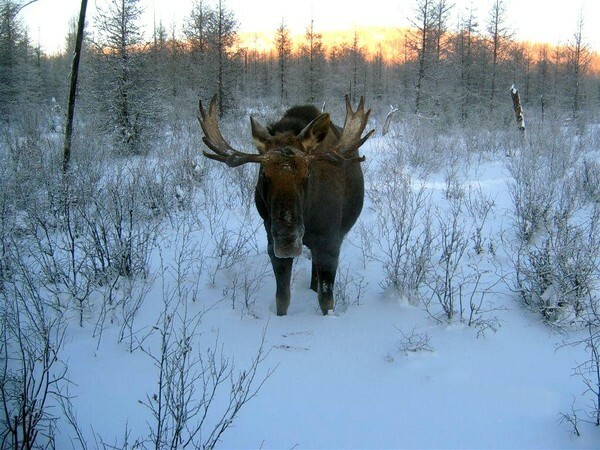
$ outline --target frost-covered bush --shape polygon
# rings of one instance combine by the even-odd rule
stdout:
[[[496,315],[500,307],[490,305],[488,297],[499,279],[492,270],[482,243],[483,230],[493,205],[487,198],[474,196],[474,190],[469,190],[466,196],[451,199],[446,208],[435,208],[435,219],[432,229],[432,255],[424,283],[427,288],[422,290],[423,303],[428,314],[439,322],[459,321],[479,330],[477,334],[482,334],[487,330],[496,331],[499,326],[499,320]],[[489,258],[495,256],[490,252]]]
[[[538,237],[535,242],[520,247],[516,259],[516,286],[525,305],[541,312],[548,321],[555,323],[581,318],[586,311],[599,306],[593,304],[600,280],[600,274],[598,264],[600,253],[598,249],[600,244],[600,211],[597,205],[589,209],[588,216],[579,215],[566,218],[555,216],[542,237]]]
[[[546,227],[551,212],[560,192],[563,181],[573,175],[579,157],[573,139],[569,137],[569,131],[557,126],[549,130],[542,130],[529,134],[529,143],[521,151],[516,153],[508,160],[507,167],[512,179],[509,185],[510,192],[514,207],[514,214],[516,225],[520,238],[525,241],[532,239],[536,232]]]
[[[382,263],[385,277],[383,283],[385,287],[391,286],[401,294],[405,296],[412,302],[417,302],[419,288],[424,281],[431,254],[431,241],[430,194],[424,185],[411,179],[404,166],[398,165],[391,161],[383,161],[373,178],[367,190],[376,219],[376,229],[372,231],[372,239],[377,249],[374,257]]]
[[[38,272],[18,255],[13,255],[11,279],[5,279],[0,293],[0,407],[4,413],[0,415],[0,448],[52,448],[58,419],[55,402],[62,401],[68,404],[68,399],[61,396],[63,391],[68,382],[67,367],[62,358],[67,320],[63,314],[47,301],[43,281]]]
[[[592,309],[597,308],[597,294],[600,278],[599,264],[600,259],[600,208],[596,200],[597,186],[593,185],[598,175],[596,165],[587,159],[586,150],[579,148],[576,137],[569,139],[565,130],[555,130],[533,142],[531,149],[526,148],[510,162],[509,169],[512,176],[511,189],[514,207],[516,234],[520,238],[513,247],[514,254],[515,288],[526,306],[541,312],[549,322],[561,325],[574,321],[578,322]],[[582,153],[577,154],[575,148]]]
[[[582,170],[577,171],[577,180],[579,188],[581,189],[586,201],[595,202],[600,202],[600,163],[593,159],[584,159],[582,163]]]
[[[335,311],[344,312],[350,305],[360,305],[369,282],[365,280],[365,276],[351,271],[350,267],[346,265],[340,265],[337,272],[334,290],[335,305],[334,306]]]

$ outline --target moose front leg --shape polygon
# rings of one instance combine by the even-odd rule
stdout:
[[[315,265],[317,275],[318,291],[318,298],[320,307],[323,315],[327,315],[329,311],[334,310],[334,290],[339,251],[337,252],[319,252],[313,261]]]
[[[265,221],[265,227],[267,234],[267,238],[268,244],[267,249],[271,262],[276,281],[276,312],[278,316],[286,316],[290,302],[291,296],[291,281],[293,258],[278,258],[274,252],[274,245],[269,223]]]
[[[290,287],[292,270],[293,258],[277,258],[272,251],[272,246],[269,246],[269,253],[276,281],[276,309],[278,317],[286,315],[290,303],[291,293]]]
[[[334,307],[334,290],[336,271],[335,269],[319,269],[318,294],[319,304],[323,315],[327,315],[329,311],[333,311]]]

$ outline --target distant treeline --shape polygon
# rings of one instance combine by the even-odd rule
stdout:
[[[479,24],[471,11],[464,12],[457,26],[449,23],[451,8],[446,0],[416,0],[411,30],[396,30],[396,40],[374,43],[367,29],[357,29],[343,40],[326,39],[311,20],[302,39],[294,38],[283,20],[268,44],[262,39],[240,39],[238,20],[222,1],[212,4],[196,0],[182,28],[169,30],[159,23],[151,30],[142,29],[140,0],[114,0],[95,17],[89,17],[79,92],[81,113],[118,132],[120,141],[129,143],[133,152],[139,140],[170,114],[188,113],[199,98],[207,99],[218,93],[221,114],[257,104],[283,107],[297,103],[339,103],[345,93],[355,100],[363,95],[371,102],[392,105],[403,113],[453,123],[506,120],[510,107],[509,87],[514,83],[518,85],[526,111],[539,117],[598,118],[600,106],[600,76],[596,69],[598,57],[586,44],[583,23],[574,24],[573,39],[563,46],[535,45],[515,41],[507,24],[503,1],[494,1],[485,24]],[[66,31],[65,53],[48,55],[32,42],[18,15],[17,3],[12,0],[0,0],[0,119],[6,123],[35,106],[49,107],[53,98],[61,107],[66,99],[68,76],[76,24]]]

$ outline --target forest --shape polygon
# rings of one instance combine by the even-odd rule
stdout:
[[[573,38],[563,46],[514,41],[503,2],[493,2],[483,24],[479,22],[474,10],[454,11],[448,1],[419,0],[415,2],[411,29],[389,34],[388,41],[366,46],[358,28],[348,41],[330,45],[324,41],[315,19],[306,25],[305,36],[293,38],[283,19],[276,32],[271,48],[252,47],[252,37],[244,36],[243,45],[238,32],[240,19],[222,2],[195,1],[185,23],[168,31],[159,21],[150,30],[141,22],[142,8],[139,2],[109,1],[104,10],[88,20],[78,95],[78,116],[83,124],[94,124],[98,133],[118,130],[112,137],[128,145],[115,151],[134,154],[149,151],[150,142],[157,146],[169,126],[183,115],[192,114],[195,101],[218,95],[221,114],[240,114],[249,108],[264,106],[283,108],[302,103],[333,104],[348,93],[353,101],[362,96],[385,108],[391,105],[405,115],[420,117],[437,126],[464,126],[475,121],[493,127],[504,126],[510,111],[509,87],[516,83],[529,113],[537,117],[594,118],[597,113],[600,91],[598,55],[586,44],[583,18],[573,26]],[[19,16],[19,3],[7,0],[3,2],[0,50],[2,107],[0,115],[3,124],[22,121],[22,116],[33,108],[48,121],[54,108],[65,108],[71,59],[75,43],[76,19],[65,33],[65,51],[52,55],[45,55],[39,43],[34,45]]]
[[[85,22],[72,124],[66,123],[78,26],[76,17],[65,32],[64,51],[49,55],[34,41],[21,16],[31,1],[0,0],[0,449],[58,448],[104,449],[410,447],[591,448],[600,434],[600,55],[586,43],[586,25],[581,15],[565,45],[516,41],[503,0],[490,0],[482,17],[472,9],[457,11],[448,0],[415,0],[410,28],[393,30],[373,45],[367,29],[350,30],[348,41],[328,41],[315,16],[301,36],[293,36],[283,18],[268,47],[239,32],[241,21],[223,0],[193,0],[185,22],[168,28],[159,20],[150,27],[142,21],[142,0],[107,0]],[[285,321],[273,316],[274,280],[268,260],[263,225],[254,207],[255,169],[247,166],[231,169],[202,157],[203,145],[197,119],[199,100],[206,103],[216,95],[222,134],[236,147],[252,153],[249,115],[267,123],[277,120],[291,105],[313,103],[342,125],[345,94],[355,106],[362,97],[371,112],[369,127],[377,130],[363,147],[366,191],[363,214],[344,244],[335,290],[335,314],[331,320],[319,316],[315,299],[304,288],[310,262],[305,254],[294,262],[292,307]],[[310,423],[313,404],[324,413],[323,423]],[[65,128],[72,127],[72,144],[66,153]],[[306,377],[313,386],[282,382]],[[512,95],[519,93],[521,110],[516,113]],[[484,408],[471,406],[491,394]],[[411,407],[400,409],[399,395]],[[513,374],[515,386],[502,385]]]

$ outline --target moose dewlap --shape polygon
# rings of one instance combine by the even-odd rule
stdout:
[[[212,152],[203,151],[205,156],[233,167],[248,163],[259,163],[260,167],[255,193],[256,208],[263,219],[268,241],[268,250],[276,280],[276,307],[278,315],[286,315],[290,302],[290,287],[293,257],[301,255],[303,244],[310,249],[312,256],[311,289],[317,292],[321,310],[325,315],[334,308],[333,290],[342,240],[357,220],[362,209],[364,197],[364,181],[360,162],[364,161],[358,151],[374,130],[362,137],[371,110],[365,111],[362,97],[355,112],[346,95],[346,116],[343,129],[332,123],[328,113],[321,113],[315,106],[296,106],[288,110],[279,121],[266,128],[250,117],[252,135],[258,154],[240,152],[232,148],[222,136],[217,123],[216,96],[212,99],[207,113],[200,102],[200,125],[204,134],[203,141]]]

